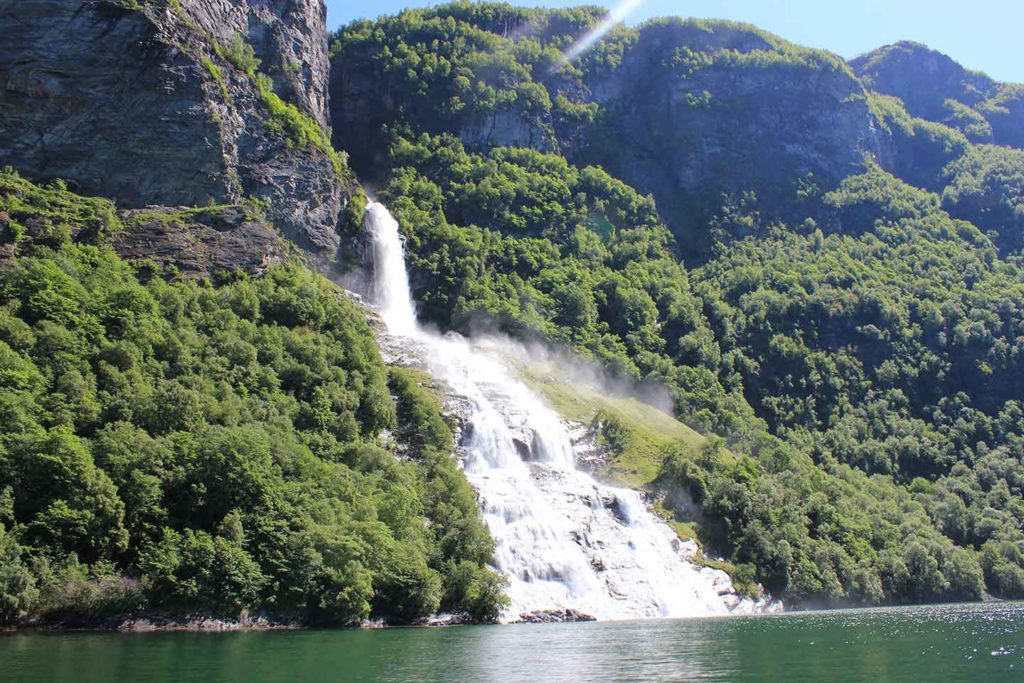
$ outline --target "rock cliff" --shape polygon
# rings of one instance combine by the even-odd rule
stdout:
[[[722,23],[664,20],[645,25],[624,52],[617,68],[597,71],[586,83],[602,111],[598,124],[586,137],[587,145],[571,156],[588,163],[596,163],[642,191],[652,193],[678,234],[694,236],[718,208],[723,193],[737,199],[750,192],[757,194],[762,211],[796,204],[799,183],[828,188],[862,168],[865,158],[888,159],[888,142],[869,109],[865,90],[841,60],[828,53],[792,45],[751,27]]]
[[[343,157],[331,148],[326,130],[328,68],[323,0],[21,0],[0,4],[0,25],[6,28],[0,46],[0,165],[11,165],[25,176],[39,180],[61,178],[81,193],[108,196],[125,208],[255,203],[284,234],[325,261],[334,257],[338,247],[337,222],[352,183]]]
[[[501,7],[452,4],[422,12],[422,20],[387,18],[376,24],[355,24],[342,30],[330,77],[335,143],[351,151],[355,168],[366,177],[386,170],[387,131],[455,135],[472,150],[507,145],[560,153],[575,165],[597,164],[642,192],[652,194],[686,254],[699,253],[709,242],[708,224],[722,209],[722,201],[754,201],[769,218],[781,207],[797,207],[798,194],[834,187],[844,178],[863,169],[866,156],[889,164],[893,154],[890,138],[868,104],[868,93],[843,60],[827,52],[799,47],[748,25],[675,19],[652,21],[638,29],[618,28],[590,52],[570,61],[561,52],[601,17],[587,9],[544,12]]]

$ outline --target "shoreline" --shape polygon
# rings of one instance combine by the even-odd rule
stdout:
[[[997,599],[987,595],[987,599],[967,602],[944,602],[898,605],[854,606],[825,608],[787,609],[777,612],[735,615],[720,615],[674,619],[639,619],[599,621],[582,615],[572,615],[578,618],[546,619],[538,618],[518,621],[481,623],[460,620],[449,615],[437,615],[429,620],[410,624],[387,624],[380,620],[366,620],[357,625],[341,626],[321,626],[293,623],[273,622],[263,617],[251,619],[225,619],[206,616],[183,619],[175,619],[159,616],[133,617],[105,625],[73,626],[58,624],[29,623],[13,626],[0,626],[0,637],[21,634],[67,634],[84,633],[107,634],[182,633],[230,633],[285,632],[321,630],[354,631],[405,629],[433,629],[463,626],[493,625],[506,626],[603,623],[616,623],[642,621],[688,621],[742,619],[787,616],[801,616],[828,613],[895,611],[929,607],[970,607],[979,608],[1024,602]]]

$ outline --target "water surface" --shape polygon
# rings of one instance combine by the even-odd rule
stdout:
[[[21,634],[0,636],[0,681],[154,681],[254,682],[261,681],[385,681],[407,683],[446,681],[514,682],[519,681],[798,681],[1024,681],[1024,604],[987,604],[694,620],[381,630],[203,634]]]

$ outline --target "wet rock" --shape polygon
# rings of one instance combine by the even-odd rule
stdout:
[[[472,623],[472,620],[465,614],[439,614],[430,617],[422,623],[423,626],[432,627],[445,627]]]
[[[533,450],[530,445],[529,445],[522,440],[517,438],[518,439],[513,439],[513,444],[520,458],[527,462],[534,460]]]
[[[619,523],[628,526],[629,524],[629,518],[623,503],[617,496],[610,492],[602,496],[601,500],[604,507]]]
[[[608,447],[599,443],[598,435],[600,426],[598,422],[581,423],[566,421],[565,425],[571,440],[578,467],[590,473],[597,472],[607,464],[610,453]]]
[[[230,632],[245,631],[290,630],[298,628],[297,625],[272,621],[264,616],[242,616],[237,619],[226,619],[204,615],[173,617],[161,615],[147,615],[125,619],[116,626],[117,631],[134,633],[157,632]]]
[[[546,610],[527,613],[521,615],[520,620],[523,623],[559,623],[588,622],[597,621],[594,617],[580,612],[574,609],[566,609],[562,610]]]

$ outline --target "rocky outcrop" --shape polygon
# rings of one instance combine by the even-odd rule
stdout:
[[[906,41],[881,48],[851,60],[850,65],[866,85],[879,92],[900,97],[914,116],[936,121],[950,114],[946,102],[951,99],[973,107],[983,102],[996,86],[995,82],[983,74],[968,71],[949,57],[922,44]]]
[[[160,207],[125,211],[119,216],[126,228],[112,238],[113,245],[122,257],[129,259],[148,259],[165,266],[172,266],[188,277],[208,278],[222,271],[242,270],[256,276],[270,265],[280,262],[288,247],[277,232],[265,222],[249,219],[242,210],[232,207],[202,210]]]
[[[875,91],[901,98],[912,116],[948,125],[963,132],[974,142],[1024,147],[1024,86],[999,83],[983,73],[968,70],[946,55],[918,43],[905,41],[880,48],[851,61],[850,65],[866,85]]]
[[[565,609],[563,610],[546,610],[527,613],[522,615],[518,621],[521,623],[559,623],[592,622],[597,620],[593,617],[573,609]]]
[[[290,238],[327,261],[338,251],[337,222],[345,197],[346,167],[326,141],[328,67],[323,0],[21,0],[0,5],[0,24],[6,28],[0,48],[0,159],[33,179],[61,178],[81,193],[111,197],[122,207],[138,208],[150,205],[197,206],[258,200],[269,219]]]
[[[603,108],[602,123],[588,137],[588,145],[574,156],[580,161],[599,164],[637,189],[654,194],[660,208],[686,245],[711,218],[705,211],[708,204],[715,208],[723,194],[739,198],[751,191],[760,199],[759,210],[796,205],[796,183],[800,178],[826,188],[862,168],[865,157],[884,158],[889,154],[886,139],[869,109],[863,87],[840,59],[828,53],[797,47],[746,26],[663,19],[642,28],[636,40],[625,51],[620,65],[589,80],[593,99]]]

